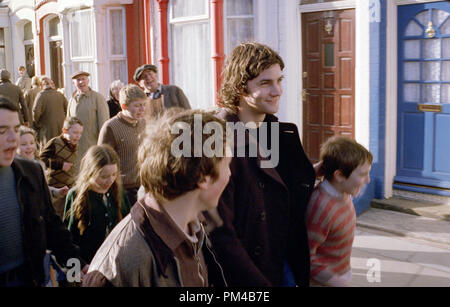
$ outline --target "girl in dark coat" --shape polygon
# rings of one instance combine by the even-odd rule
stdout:
[[[75,244],[80,246],[82,258],[89,263],[109,233],[120,220],[129,213],[130,207],[128,200],[122,188],[120,177],[119,162],[119,158],[113,149],[107,145],[99,145],[91,147],[81,161],[81,165],[80,172],[75,185],[69,192],[66,198],[64,214],[64,221],[72,235]]]

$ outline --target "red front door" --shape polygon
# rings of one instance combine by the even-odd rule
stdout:
[[[343,135],[354,138],[354,124],[355,120],[354,107],[355,37],[355,22],[354,9],[349,10],[329,11],[302,14],[303,45],[303,141],[306,152],[311,161],[315,162],[319,160],[320,145],[329,137],[335,135]]]

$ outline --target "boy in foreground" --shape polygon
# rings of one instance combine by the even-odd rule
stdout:
[[[89,272],[82,285],[86,286],[143,287],[206,287],[211,285],[220,286],[225,285],[222,269],[213,253],[203,225],[201,212],[216,209],[221,194],[228,182],[230,174],[229,164],[231,159],[225,155],[226,148],[226,134],[225,124],[210,113],[194,110],[170,109],[160,119],[149,124],[147,134],[139,148],[138,159],[140,166],[140,179],[146,193],[132,208],[130,214],[115,227],[98,251],[91,263]],[[194,128],[194,121],[200,117],[202,126],[212,123],[218,129],[222,131],[220,139],[214,146],[223,150],[215,151],[216,155],[194,155],[194,146],[190,146],[191,151],[178,155],[180,146],[173,146],[181,136],[189,135],[186,141],[200,141],[204,150],[206,142],[213,133],[199,133]],[[183,149],[190,144],[182,144]]]
[[[357,196],[363,187],[371,181],[369,175],[373,158],[372,154],[361,145],[351,139],[339,135],[328,139],[321,147],[320,159],[322,163],[320,173],[324,175],[324,180],[315,189],[311,197],[306,214],[306,220],[310,250],[311,266],[311,285],[341,287],[350,286],[351,276],[350,260],[356,222],[356,216],[352,198]]]

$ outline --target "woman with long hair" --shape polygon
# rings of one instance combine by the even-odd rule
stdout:
[[[80,253],[84,260],[89,263],[109,233],[120,220],[129,213],[130,205],[122,187],[120,176],[119,164],[119,159],[115,151],[109,145],[96,145],[89,148],[89,149],[81,161],[79,174],[77,178],[75,186],[70,190],[66,198],[64,214],[64,221],[72,235],[74,243],[81,247]]]

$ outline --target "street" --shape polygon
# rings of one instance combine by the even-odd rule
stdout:
[[[358,287],[450,287],[450,246],[424,240],[397,235],[391,233],[358,226],[355,234],[355,238],[351,261],[353,277],[352,278],[352,285]]]

